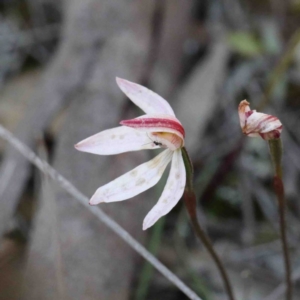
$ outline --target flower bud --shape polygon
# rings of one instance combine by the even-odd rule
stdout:
[[[249,104],[245,99],[239,105],[238,111],[239,115],[240,123],[243,133],[248,136],[252,137],[256,137],[261,136],[265,140],[276,139],[280,138],[280,136],[282,129],[282,124],[277,117],[270,115],[262,113],[256,112],[256,110],[251,110]]]

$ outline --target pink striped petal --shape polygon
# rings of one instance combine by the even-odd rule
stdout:
[[[157,114],[155,115],[144,115],[134,119],[121,121],[120,124],[137,129],[138,130],[148,132],[166,132],[173,133],[177,135],[183,140],[185,136],[185,132],[183,126],[177,118],[167,115],[163,115]]]
[[[154,149],[159,148],[149,137],[146,133],[139,131],[129,127],[120,126],[115,128],[109,129],[96,134],[88,138],[87,138],[75,145],[75,148],[80,151],[103,155],[109,155],[122,153],[130,151],[135,151],[145,149]]]
[[[169,176],[166,185],[160,198],[155,206],[151,210],[147,215],[144,221],[143,226],[143,231],[150,227],[160,218],[170,212],[170,211],[178,202],[182,196],[184,191],[186,180],[186,174],[183,160],[181,150],[178,150],[173,153],[172,163]]]
[[[282,129],[282,125],[278,118],[274,116],[262,113],[255,112],[249,116],[247,120],[247,127],[248,131],[253,132],[266,133],[274,130],[281,129]]]
[[[263,139],[267,140],[277,138],[279,138],[282,130],[282,125],[278,118],[274,116],[262,113],[259,113],[255,111],[253,111],[253,113],[247,118],[246,125],[243,129],[244,134],[248,135],[249,136],[255,136],[260,135]]]
[[[133,197],[141,193],[155,185],[161,177],[166,167],[170,161],[172,157],[172,150],[167,149],[148,162],[142,164],[137,167],[103,186],[98,189],[95,193],[90,200],[90,205],[95,205],[102,202],[112,202],[125,200]]]
[[[176,116],[175,115],[173,110],[167,101],[157,94],[147,88],[135,83],[120,78],[116,78],[117,83],[120,88],[134,104],[141,108],[146,114],[167,114],[172,116]]]
[[[279,138],[282,130],[282,124],[278,118],[274,116],[262,113],[256,112],[256,110],[250,110],[249,104],[246,100],[242,100],[240,104],[238,109],[241,127],[244,134],[252,137],[256,137],[260,136],[266,140],[277,138]]]

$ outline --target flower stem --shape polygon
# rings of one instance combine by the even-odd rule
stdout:
[[[282,150],[282,146],[281,139],[270,139],[269,142],[269,147],[275,173],[274,178],[274,188],[278,201],[278,210],[280,221],[280,233],[283,251],[286,279],[286,300],[292,300],[292,290],[291,271],[290,260],[288,246],[286,231],[286,219],[285,214],[286,202],[284,194],[284,185],[282,179],[282,168],[281,164]]]
[[[197,219],[196,206],[196,196],[193,187],[193,167],[187,151],[183,146],[182,153],[184,162],[186,170],[186,175],[187,177],[185,190],[184,195],[184,199],[186,207],[188,212],[194,229],[196,234],[199,239],[204,245],[214,261],[220,273],[224,283],[225,289],[227,293],[230,300],[234,300],[233,291],[227,273],[223,264],[221,260],[215,251],[209,238],[204,231],[201,226]]]

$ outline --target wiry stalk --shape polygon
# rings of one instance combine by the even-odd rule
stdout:
[[[286,300],[292,300],[292,289],[291,270],[289,253],[288,246],[286,231],[286,218],[285,216],[286,202],[284,194],[284,185],[282,179],[282,168],[281,164],[282,150],[282,144],[280,139],[270,139],[269,142],[270,153],[274,167],[275,174],[274,177],[274,188],[278,201],[278,211],[280,222],[280,235],[282,244],[284,260],[286,281]]]
[[[209,238],[204,231],[198,221],[196,211],[196,196],[194,192],[193,185],[193,167],[186,149],[183,146],[182,153],[186,169],[186,175],[187,177],[185,190],[184,195],[184,199],[186,207],[188,212],[194,229],[197,236],[204,245],[214,261],[219,271],[224,283],[225,289],[227,293],[230,300],[234,300],[233,291],[225,268],[221,260],[218,256],[213,247]]]

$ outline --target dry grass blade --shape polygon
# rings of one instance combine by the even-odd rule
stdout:
[[[195,292],[188,287],[173,273],[167,268],[144,247],[117,223],[102,211],[99,207],[95,208],[88,205],[89,199],[53,168],[46,162],[42,160],[30,149],[20,141],[11,133],[2,126],[0,124],[0,136],[7,141],[13,146],[26,158],[40,170],[54,180],[61,187],[74,197],[102,222],[112,230],[129,245],[157,269],[162,274],[185,294],[189,299],[196,300],[201,300],[201,298],[197,296]]]

